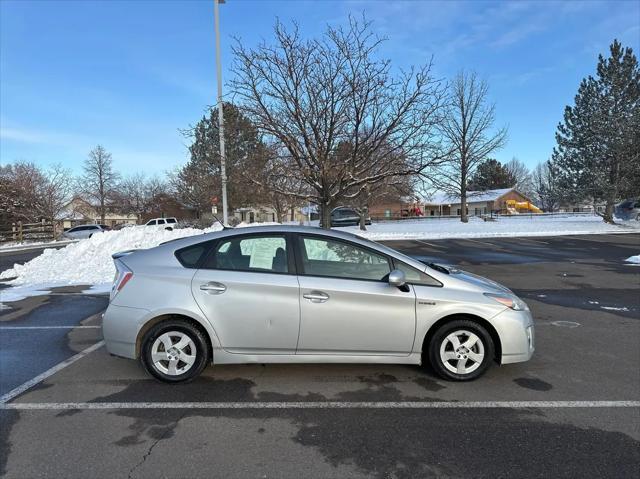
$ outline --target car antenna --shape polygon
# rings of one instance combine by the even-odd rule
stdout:
[[[224,224],[216,215],[212,213],[213,216],[218,223],[222,226],[223,230],[231,229],[233,228],[229,226]]]

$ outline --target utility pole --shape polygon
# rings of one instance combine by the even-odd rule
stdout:
[[[221,65],[220,42],[219,15],[219,4],[224,3],[226,0],[214,0],[214,17],[215,29],[216,51],[217,85],[217,98],[219,126],[219,137],[221,164],[222,201],[223,215],[223,221],[224,225],[228,225],[227,190],[226,161],[224,134],[223,102],[222,95],[222,74]]]

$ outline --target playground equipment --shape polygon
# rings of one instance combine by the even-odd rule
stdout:
[[[506,205],[508,214],[533,213],[543,213],[542,210],[537,207],[530,202],[529,201],[519,202],[515,200],[507,200]]]

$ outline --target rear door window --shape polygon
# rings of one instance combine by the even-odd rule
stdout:
[[[202,268],[267,273],[288,273],[288,252],[286,238],[281,235],[261,235],[259,236],[246,236],[220,240],[214,252],[206,260]]]

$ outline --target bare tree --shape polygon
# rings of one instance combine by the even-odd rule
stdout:
[[[167,181],[157,176],[147,177],[143,172],[137,172],[123,178],[118,184],[117,189],[112,195],[114,202],[122,212],[129,214],[135,214],[140,221],[142,216],[151,212],[154,208],[156,200],[159,196],[167,193],[169,188]]]
[[[293,165],[287,172],[289,184],[303,185],[302,189],[273,186],[278,192],[318,204],[321,211],[322,227],[330,228],[330,210],[341,201],[357,198],[362,192],[391,177],[419,175],[441,160],[436,136],[443,95],[440,82],[432,76],[430,63],[397,75],[392,74],[390,61],[379,59],[378,47],[383,40],[372,34],[369,21],[351,18],[346,28],[328,28],[321,38],[303,40],[296,25],[290,31],[278,22],[275,27],[275,43],[271,45],[264,42],[254,49],[248,49],[238,41],[234,49],[235,57],[233,88],[242,110],[277,149],[284,152]],[[341,144],[350,145],[348,156],[337,154]],[[395,160],[400,153],[407,159],[403,163]]]
[[[557,175],[553,170],[553,166],[550,161],[546,161],[537,165],[533,171],[532,176],[532,186],[534,193],[534,200],[538,202],[541,209],[546,212],[554,211],[559,205],[560,195],[561,197]]]
[[[531,173],[525,164],[514,156],[505,166],[515,180],[515,184],[513,186],[521,193],[530,198],[534,197],[534,192]]]
[[[41,216],[45,218],[53,224],[68,203],[71,197],[73,188],[73,179],[71,171],[65,168],[60,164],[55,164],[42,173],[42,179],[37,186],[36,194],[37,192],[38,210]]]
[[[265,149],[265,153],[269,155],[269,160],[265,162],[265,166],[260,170],[247,172],[255,184],[254,195],[256,202],[260,202],[270,206],[275,210],[278,222],[284,222],[288,213],[303,203],[302,197],[304,196],[305,190],[305,185],[291,176],[290,170],[295,167],[292,161],[285,153],[279,154],[271,149]]]
[[[460,197],[462,222],[468,222],[467,207],[467,194],[468,182],[479,163],[505,144],[508,130],[504,127],[492,132],[495,121],[495,105],[487,104],[488,85],[474,73],[467,73],[462,71],[449,84],[449,95],[444,119],[440,127],[448,154],[446,165],[441,171],[437,179],[439,187],[451,195]]]
[[[45,181],[43,173],[40,168],[33,163],[24,161],[18,161],[18,162],[1,167],[3,188],[0,194],[2,198],[0,201],[8,222],[21,221],[36,221],[40,219],[38,192],[41,186]]]
[[[88,157],[85,161],[83,167],[84,174],[80,181],[79,187],[82,193],[95,202],[102,222],[104,223],[110,196],[116,187],[119,176],[113,169],[111,154],[107,152],[105,148],[98,144],[95,148],[90,151]]]

